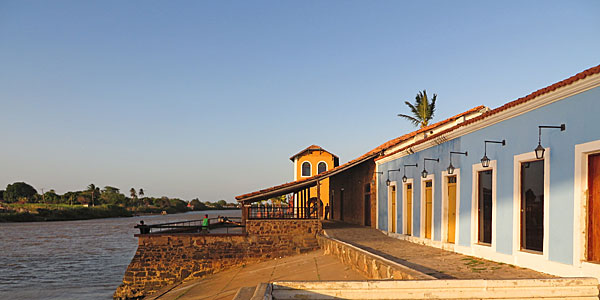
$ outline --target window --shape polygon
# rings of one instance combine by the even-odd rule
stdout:
[[[478,242],[485,244],[492,244],[492,192],[493,194],[492,185],[492,170],[478,171],[478,200],[477,204],[478,228]]]
[[[303,162],[302,165],[302,169],[301,176],[306,177],[312,176],[311,175],[311,166],[310,162]]]
[[[327,169],[327,164],[324,162],[319,162],[318,165],[318,174],[325,172]]]
[[[536,160],[538,161],[521,162],[521,188],[520,192],[521,200],[521,249],[543,252],[544,228],[544,160]]]

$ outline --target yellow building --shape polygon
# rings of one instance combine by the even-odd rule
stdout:
[[[294,180],[300,180],[304,178],[308,178],[336,167],[339,165],[339,158],[335,155],[319,146],[315,145],[312,145],[289,158],[294,164]],[[324,208],[329,205],[329,178],[322,180],[320,186],[320,197],[322,208]],[[310,190],[310,197],[317,197],[317,187],[312,187]]]

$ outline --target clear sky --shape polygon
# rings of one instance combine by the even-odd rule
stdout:
[[[419,89],[438,94],[436,122],[479,105],[496,107],[600,63],[600,1],[156,1],[1,1],[0,6],[0,190],[13,181],[26,181],[39,190],[53,188],[58,192],[83,189],[89,184],[117,186],[123,190],[144,188],[147,195],[234,201],[233,196],[293,180],[291,155],[314,143],[338,155],[342,163],[355,158],[386,141],[413,130],[410,123],[395,116],[408,111],[403,101],[413,101]]]

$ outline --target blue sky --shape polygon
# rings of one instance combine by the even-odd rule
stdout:
[[[343,164],[388,140],[413,130],[410,123],[395,116],[408,111],[403,101],[413,101],[419,89],[438,94],[437,121],[479,105],[494,108],[600,63],[600,1],[587,1],[223,1],[0,1],[0,189],[15,181],[26,181],[40,190],[53,188],[58,192],[82,189],[89,184],[143,188],[148,195],[233,201],[233,196],[293,180],[291,155],[314,143],[338,155]]]

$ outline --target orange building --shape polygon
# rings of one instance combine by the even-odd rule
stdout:
[[[300,180],[306,178],[319,174],[339,166],[339,158],[335,155],[319,146],[315,145],[312,145],[289,158],[294,164],[294,181]],[[320,184],[320,197],[322,208],[324,208],[329,205],[329,178],[323,179]],[[310,196],[317,196],[317,187],[312,187],[310,190]]]

